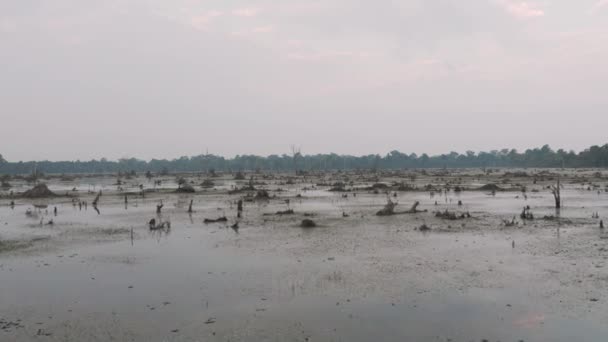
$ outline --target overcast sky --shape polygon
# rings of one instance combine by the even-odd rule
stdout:
[[[358,155],[391,151],[439,153],[534,147],[548,143],[553,147],[578,150],[608,141],[608,0],[291,0],[197,0],[1,0],[0,11],[0,152],[7,160],[119,158],[170,158],[207,152],[222,155],[288,153],[290,144],[300,145],[304,154],[333,152]]]

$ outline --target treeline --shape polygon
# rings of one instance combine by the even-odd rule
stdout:
[[[261,170],[267,171],[326,170],[432,168],[537,167],[553,168],[560,167],[572,168],[591,167],[608,167],[608,144],[601,146],[593,146],[581,152],[559,150],[554,151],[547,144],[541,148],[529,149],[521,153],[513,149],[476,153],[471,151],[461,154],[455,152],[434,156],[410,154],[393,151],[384,156],[378,155],[355,156],[331,154],[303,155],[298,153],[294,155],[272,155],[265,157],[250,155],[242,155],[229,159],[214,155],[203,155],[167,160],[154,160],[146,161],[133,158],[111,161],[106,159],[86,161],[50,161],[8,162],[0,154],[0,174],[29,174],[36,172],[51,174],[136,172],[145,172],[149,171],[154,173],[181,172],[238,171]]]

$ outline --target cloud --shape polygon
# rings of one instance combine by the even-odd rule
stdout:
[[[34,118],[41,124],[30,133],[47,138],[44,128],[48,117],[71,124],[75,132],[83,131],[90,114],[101,132],[113,128],[104,123],[126,120],[134,125],[149,116],[150,130],[179,132],[211,121],[229,126],[236,121],[256,116],[256,144],[244,147],[258,153],[275,153],[272,135],[278,133],[298,143],[280,126],[287,114],[298,118],[304,113],[320,119],[331,118],[367,132],[365,118],[373,115],[396,126],[407,124],[410,115],[425,114],[431,128],[439,120],[451,121],[454,115],[466,115],[483,128],[493,127],[486,113],[503,111],[558,124],[567,132],[568,124],[553,119],[575,112],[594,131],[571,137],[572,144],[602,138],[602,111],[608,104],[603,85],[608,82],[608,69],[604,67],[608,54],[608,22],[600,17],[608,13],[608,0],[563,1],[537,0],[291,0],[258,0],[245,2],[186,0],[134,0],[126,1],[36,0],[0,1],[0,73],[5,81],[0,83],[0,109],[12,114],[4,126],[22,126],[24,118]],[[173,156],[198,150],[201,144],[224,154],[244,153],[242,142],[221,140],[220,132],[203,138],[194,134],[174,134],[175,144],[159,144],[152,137],[136,147],[141,149],[125,152],[126,140],[99,135],[94,138],[112,158],[129,152],[144,157]],[[69,139],[52,150],[40,152],[35,145],[9,144],[19,133],[0,134],[0,145],[16,156],[49,158],[89,156],[90,150],[71,147]],[[435,148],[424,137],[413,132],[404,149]],[[319,134],[319,149],[335,149],[336,136]],[[530,130],[526,145],[547,138]],[[251,127],[236,124],[237,135],[250,135]],[[360,142],[355,139],[342,142],[347,147]],[[446,131],[450,139],[458,141],[457,133]],[[368,143],[375,152],[385,147]],[[595,17],[587,12],[595,5]],[[374,141],[385,141],[381,133]],[[479,147],[489,143],[479,139]],[[319,129],[312,124],[307,130]]]
[[[198,30],[205,30],[209,27],[208,26],[212,20],[223,15],[223,12],[215,10],[211,11],[209,11],[199,15],[194,16],[190,18],[190,25],[194,28]]]
[[[263,34],[267,34],[275,32],[275,27],[271,25],[267,25],[263,26],[259,26],[252,28],[242,29],[244,30],[233,31],[230,33],[232,36],[239,37],[251,37],[254,35]]]
[[[232,11],[232,15],[239,17],[254,17],[258,15],[260,11],[256,8],[239,8]]]
[[[521,18],[530,18],[541,17],[545,15],[545,12],[537,7],[537,6],[524,1],[505,0],[501,0],[500,3],[505,9],[508,13],[516,17]]]
[[[371,57],[373,54],[363,51],[337,50],[321,50],[314,52],[292,52],[287,55],[288,59],[300,61],[314,62],[331,61],[347,59],[363,59]]]
[[[275,28],[272,26],[268,25],[266,26],[262,26],[256,27],[252,29],[252,33],[269,33],[274,32]]]
[[[608,7],[608,0],[599,0],[593,5],[589,12],[592,14],[593,14]]]
[[[6,20],[0,20],[0,33],[12,33],[17,31],[17,27],[16,23]]]

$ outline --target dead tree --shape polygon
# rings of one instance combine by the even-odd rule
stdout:
[[[417,210],[417,208],[420,204],[420,202],[418,201],[416,201],[409,210],[404,213],[413,214],[421,212],[425,212],[428,210],[422,210],[424,211]]]
[[[102,193],[100,190],[99,192],[92,203],[94,207],[96,207],[100,198],[100,197]]]
[[[398,203],[391,200],[390,197],[387,196],[387,203],[384,208],[376,213],[377,216],[388,216],[393,215],[395,214],[394,209]]]
[[[560,209],[561,207],[561,191],[560,177],[558,177],[557,181],[557,185],[553,186],[552,187],[552,193],[554,197],[555,201],[555,207],[556,209]]]
[[[296,175],[298,174],[297,161],[298,156],[302,155],[301,154],[301,148],[296,146],[292,144],[291,146],[292,156],[293,154],[294,171],[296,174]]]
[[[241,218],[243,209],[243,203],[242,199],[239,199],[237,203],[237,217],[240,218]]]
[[[534,216],[530,210],[530,207],[528,206],[525,207],[524,206],[521,215],[520,213],[520,218],[523,220],[533,220],[534,218]]]
[[[100,190],[93,202],[93,207],[96,212],[100,215],[100,212],[97,205],[100,197],[102,194],[101,190]]]
[[[171,226],[171,222],[169,221],[163,221],[159,220],[158,224],[154,218],[152,218],[149,222],[149,229],[152,230],[170,230]]]

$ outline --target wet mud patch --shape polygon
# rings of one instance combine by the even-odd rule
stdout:
[[[51,240],[51,238],[47,236],[42,236],[21,240],[0,240],[0,254],[4,253],[8,254],[18,252],[26,252],[35,248],[33,247],[39,247],[36,245],[41,245]]]

